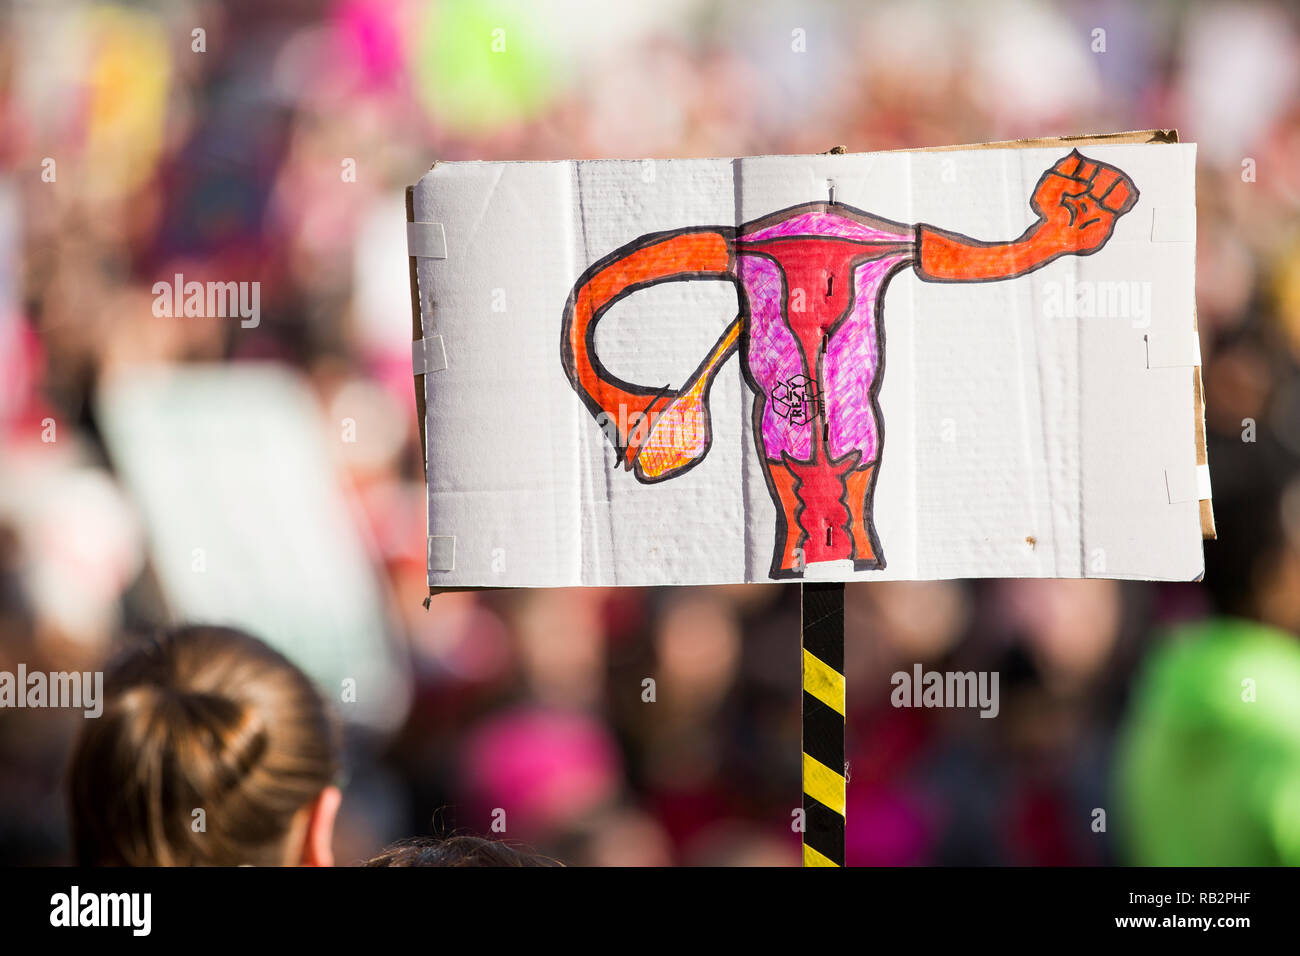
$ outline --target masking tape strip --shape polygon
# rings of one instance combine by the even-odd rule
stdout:
[[[1184,468],[1175,470],[1165,469],[1165,478],[1169,504],[1209,500],[1213,497],[1208,464],[1200,464],[1192,472]]]
[[[408,256],[435,259],[447,260],[447,251],[444,227],[441,223],[427,222],[407,222]]]
[[[1181,207],[1161,207],[1152,210],[1151,241],[1155,243],[1178,242],[1196,242],[1196,217],[1195,210]]]
[[[413,374],[420,375],[435,371],[447,369],[447,362],[445,348],[442,336],[437,335],[413,341],[412,346],[412,362]]]
[[[443,536],[429,535],[427,541],[428,571],[432,572],[436,571],[445,572],[453,571],[455,567],[455,550],[456,536]]]
[[[1193,328],[1184,335],[1144,335],[1148,369],[1163,368],[1194,367],[1202,365],[1198,333]]]
[[[1203,501],[1212,499],[1212,490],[1209,467],[1208,463],[1199,465],[1196,472],[1197,486],[1197,499]]]

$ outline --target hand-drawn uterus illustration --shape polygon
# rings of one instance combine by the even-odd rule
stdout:
[[[1140,192],[1119,168],[1083,157],[1076,149],[1042,173],[1028,203],[1037,218],[1017,239],[986,242],[926,224],[904,225],[831,200],[797,205],[740,226],[696,226],[640,236],[593,264],[576,282],[565,307],[561,341],[561,361],[572,387],[615,444],[620,462],[643,484],[669,480],[700,464],[710,447],[709,389],[720,369],[738,352],[744,379],[753,394],[753,432],[777,518],[770,578],[800,578],[809,563],[850,560],[855,571],[884,568],[885,558],[872,516],[872,500],[882,458],[884,424],[877,399],[884,369],[884,296],[891,279],[907,268],[927,282],[987,282],[1021,277],[1063,256],[1093,254],[1105,246],[1118,219],[1136,205]],[[623,298],[656,283],[694,279],[729,280],[737,286],[740,311],[680,389],[639,386],[621,380],[608,371],[595,354],[594,335],[598,321]]]

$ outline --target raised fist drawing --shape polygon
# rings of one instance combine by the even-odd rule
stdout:
[[[1047,170],[1037,183],[1030,204],[1042,222],[1033,235],[1036,240],[1049,244],[1055,251],[1086,254],[1100,248],[1112,234],[1116,220],[1136,204],[1138,192],[1131,179],[1116,167],[1089,159],[1074,150]]]

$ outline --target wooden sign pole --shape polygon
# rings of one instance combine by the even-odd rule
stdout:
[[[844,583],[801,583],[802,685],[802,770],[804,819],[803,866],[843,866],[845,861],[845,805],[846,799],[845,754],[844,601]]]

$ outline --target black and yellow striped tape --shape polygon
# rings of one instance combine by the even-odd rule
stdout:
[[[808,583],[802,585],[802,723],[804,836],[803,843],[804,866],[844,866],[846,780],[844,774],[845,693],[843,627],[843,584]]]

